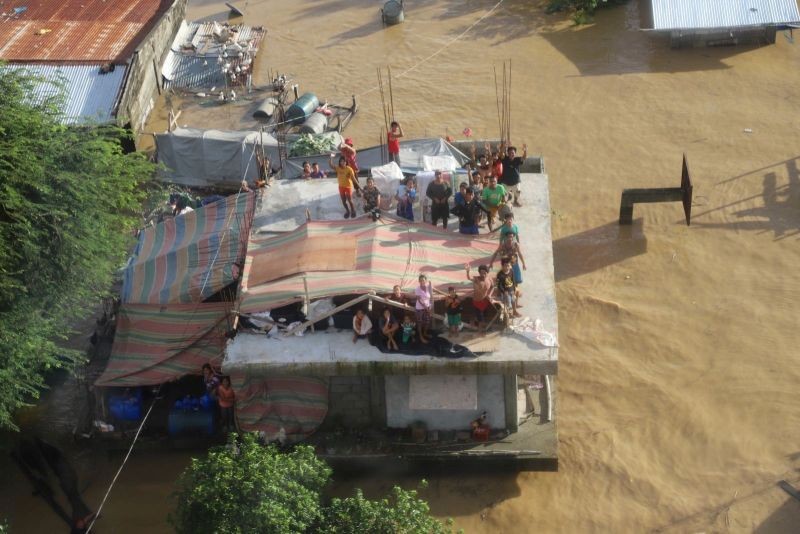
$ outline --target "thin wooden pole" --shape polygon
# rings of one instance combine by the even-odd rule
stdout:
[[[370,294],[364,294],[333,309],[325,313],[311,321],[306,321],[292,328],[286,330],[284,334],[286,336],[291,335],[298,331],[303,330],[315,322],[330,317],[336,313],[370,298]]]
[[[305,296],[306,318],[310,313],[310,301],[308,288],[307,277],[306,275],[303,276],[304,292]],[[315,332],[315,326],[313,321],[310,326],[312,332]]]

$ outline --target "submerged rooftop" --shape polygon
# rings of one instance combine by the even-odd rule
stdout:
[[[557,350],[515,333],[491,333],[473,351],[477,353],[489,346],[490,350],[474,357],[454,359],[432,356],[414,356],[397,353],[383,353],[363,340],[353,345],[350,330],[334,331],[329,329],[323,332],[306,331],[303,336],[274,337],[242,332],[228,343],[223,368],[225,372],[244,371],[250,374],[298,373],[322,375],[427,374],[557,374]],[[547,174],[524,173],[522,177],[523,207],[514,209],[527,269],[523,273],[521,312],[532,321],[540,319],[545,330],[557,336],[557,311],[554,287],[550,209]],[[420,240],[430,240],[445,253],[435,270],[418,270],[409,259],[407,272],[383,272],[385,287],[372,287],[366,279],[362,287],[355,287],[347,293],[363,294],[372,290],[383,294],[390,293],[393,283],[403,283],[404,292],[412,291],[419,272],[426,272],[434,285],[453,284],[464,295],[471,295],[471,284],[464,275],[464,254],[475,270],[480,263],[488,263],[491,252],[498,242],[498,234],[482,235],[475,239],[457,234],[455,220],[451,219],[450,230],[437,232],[427,223],[417,223],[425,235],[410,238],[404,232],[395,232],[396,243],[384,234],[380,245],[397,256],[394,260],[404,262],[414,254],[424,254],[425,246]],[[288,230],[306,221],[305,208],[309,209],[311,220],[342,221],[326,224],[331,227],[364,224],[363,216],[356,221],[344,221],[335,177],[315,181],[280,180],[268,190],[255,218],[251,243],[263,236],[283,236],[289,234]],[[248,299],[248,293],[261,291],[262,303],[277,302],[278,293],[268,289],[254,289],[248,286],[248,264],[243,278],[241,299],[247,313],[269,310],[269,306],[259,309],[258,298]],[[304,273],[300,264],[291,271],[301,282],[304,275],[314,301],[314,273]],[[389,214],[372,225],[409,226]],[[396,185],[387,182],[380,189],[389,196]],[[465,328],[455,342],[460,343],[469,337]],[[293,301],[303,300],[302,289],[297,289]],[[330,274],[327,281],[332,285],[337,274]],[[322,282],[324,286],[326,273],[322,272]]]

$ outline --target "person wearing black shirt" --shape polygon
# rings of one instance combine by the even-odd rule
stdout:
[[[458,204],[450,211],[459,218],[459,231],[462,234],[475,235],[479,234],[478,227],[478,222],[480,219],[481,211],[489,215],[489,211],[482,206],[475,197],[473,189],[468,186],[464,192],[464,204]]]
[[[521,179],[520,172],[520,168],[527,157],[527,145],[523,143],[523,152],[522,157],[516,157],[516,147],[511,146],[506,149],[506,156],[502,158],[503,174],[499,181],[513,197],[513,204],[518,207],[521,206],[519,199],[520,190],[519,186]]]
[[[431,199],[431,222],[435,227],[440,218],[443,222],[443,228],[447,230],[447,225],[450,212],[449,209],[449,199],[452,195],[452,190],[449,184],[444,181],[441,171],[435,171],[435,180],[428,185],[426,192],[426,196]]]

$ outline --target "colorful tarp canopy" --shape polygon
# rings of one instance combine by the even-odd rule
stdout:
[[[199,302],[212,295],[238,278],[239,268],[235,262],[244,256],[255,205],[255,193],[239,193],[158,224],[141,232],[135,253],[125,270],[121,299],[123,303],[141,303],[158,304]]]
[[[116,331],[111,357],[103,374],[95,384],[102,386],[137,386],[161,384],[191,373],[199,373],[203,363],[221,364],[225,340],[225,333],[228,328],[228,312],[232,303],[223,303],[173,304],[165,306],[141,304],[123,304],[118,311]]]
[[[325,418],[328,408],[328,386],[324,379],[298,376],[252,377],[239,373],[234,373],[230,378],[237,396],[236,409],[237,420],[241,430],[262,432],[268,441],[285,438],[289,442],[301,441],[315,431]]]
[[[305,298],[307,282],[308,298],[313,299],[346,294],[362,294],[372,291],[388,294],[396,283],[405,291],[412,291],[418,284],[418,276],[425,273],[434,286],[443,291],[450,285],[463,290],[472,287],[465,275],[464,264],[470,263],[474,271],[482,263],[486,263],[498,246],[497,237],[479,238],[445,231],[424,223],[414,223],[385,215],[375,223],[367,217],[346,221],[311,221],[287,233],[268,238],[250,238],[240,293],[239,311],[243,313],[261,312]],[[322,258],[313,255],[312,248],[304,246],[309,242],[328,243]],[[284,275],[275,280],[269,273]]]

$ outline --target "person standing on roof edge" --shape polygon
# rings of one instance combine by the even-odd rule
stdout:
[[[482,190],[481,200],[488,212],[488,216],[487,225],[490,232],[493,230],[493,224],[501,206],[506,202],[506,188],[502,185],[498,184],[495,176],[491,176],[489,180],[489,186]]]
[[[431,199],[431,222],[435,227],[440,218],[443,222],[443,228],[447,229],[448,218],[450,214],[449,207],[449,199],[452,195],[452,189],[448,183],[444,181],[442,172],[437,170],[435,173],[435,180],[429,184],[426,191],[426,196]]]
[[[415,290],[416,301],[415,305],[416,315],[417,331],[419,339],[422,343],[427,343],[430,341],[429,334],[432,320],[432,285],[425,274],[418,276],[419,285]]]
[[[372,213],[380,209],[381,197],[380,191],[376,188],[373,177],[368,177],[366,181],[366,186],[362,189],[363,207],[365,213]]]
[[[516,147],[510,146],[507,148],[506,153],[502,160],[502,176],[499,181],[513,197],[513,205],[518,207],[521,206],[519,199],[520,191],[519,186],[521,179],[520,168],[527,157],[527,145],[523,143],[523,152],[522,157],[516,157]]]
[[[347,219],[356,217],[356,211],[353,203],[352,196],[353,187],[357,185],[352,169],[348,166],[344,156],[340,156],[338,165],[334,165],[334,154],[331,154],[329,162],[330,167],[336,172],[337,176],[340,198],[345,209],[344,219]]]
[[[473,283],[473,293],[472,300],[474,311],[474,317],[473,324],[478,328],[484,328],[486,320],[486,313],[491,305],[491,298],[494,287],[492,279],[488,277],[489,268],[485,265],[479,266],[478,270],[479,276],[471,276],[470,268],[470,264],[465,264],[466,278]]]
[[[341,154],[345,159],[348,166],[352,169],[354,176],[354,182],[357,192],[360,188],[358,182],[358,178],[359,168],[357,162],[357,152],[355,148],[353,138],[346,138],[339,148]]]
[[[404,136],[402,128],[397,121],[391,121],[390,129],[387,134],[387,143],[390,162],[394,161],[399,167],[400,163],[399,155],[400,149],[400,143],[399,139]]]

